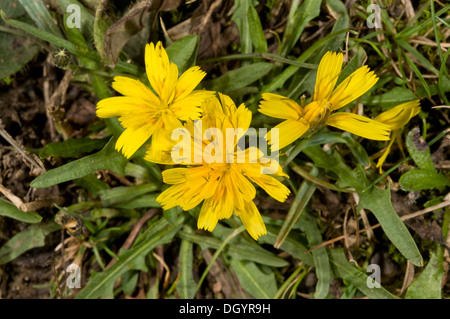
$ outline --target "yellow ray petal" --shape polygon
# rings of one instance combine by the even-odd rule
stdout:
[[[287,198],[291,191],[283,184],[275,178],[269,175],[260,174],[252,174],[248,172],[248,178],[250,179],[267,192],[273,198],[280,202],[284,202]]]
[[[212,231],[215,227],[218,221],[225,218],[230,218],[233,212],[233,199],[227,189],[224,185],[219,186],[215,193],[212,197],[205,199],[200,212],[199,217],[197,224],[198,228],[207,230]]]
[[[166,104],[174,97],[175,87],[178,77],[178,68],[174,63],[170,63],[168,56],[160,41],[155,45],[152,43],[146,45],[145,52],[145,60],[147,76],[152,87],[160,98]]]
[[[420,100],[412,100],[414,101],[407,102],[396,106],[380,114],[373,119],[390,126],[392,130],[396,130],[401,128],[409,122],[409,120],[420,112]]]
[[[248,201],[245,205],[244,209],[239,211],[235,210],[236,215],[240,218],[243,224],[250,235],[253,239],[257,240],[261,236],[267,233],[265,225],[259,212],[256,206],[252,201]]]
[[[245,201],[249,201],[254,199],[256,195],[256,190],[252,183],[246,178],[242,175],[240,171],[238,173],[235,169],[230,172],[231,176],[231,180],[233,181],[234,185],[238,191],[239,195],[243,197]]]
[[[342,67],[343,61],[343,53],[336,53],[328,51],[322,58],[319,64],[316,80],[315,89],[313,97],[313,101],[323,100],[327,100],[330,96],[335,86],[339,76]]]
[[[328,101],[331,103],[331,109],[336,110],[344,106],[353,101],[368,91],[378,81],[378,77],[366,66],[363,66],[358,69],[341,82],[337,88],[333,91]]]
[[[194,66],[185,71],[180,77],[177,82],[175,88],[176,93],[175,94],[175,99],[182,99],[190,94],[194,90],[204,77],[205,77],[206,73],[201,70],[199,66]]]
[[[171,140],[171,132],[173,131],[162,129],[158,129],[153,133],[151,142],[147,149],[147,151],[144,157],[145,160],[155,163],[164,164],[175,164],[172,158],[172,149],[176,143]]]
[[[148,124],[143,126],[137,127],[130,127],[126,128],[124,132],[121,134],[116,143],[115,148],[117,151],[121,151],[126,158],[130,158],[150,137],[153,133],[157,126],[153,124]]]
[[[297,120],[302,115],[302,111],[299,105],[294,101],[290,99],[280,95],[271,93],[262,93],[262,99],[260,102],[258,111],[261,113],[271,117],[282,119],[286,119]]]
[[[250,126],[250,125],[252,118],[252,112],[242,103],[237,109],[235,116],[236,117],[232,120],[234,128],[241,128],[245,131],[247,131]]]
[[[150,104],[146,101],[139,98],[130,97],[126,96],[117,96],[103,99],[98,102],[96,112],[97,116],[101,118],[106,118],[131,114],[140,114],[140,116],[148,116],[152,117],[153,112],[156,112],[154,105]]]
[[[204,229],[208,231],[213,231],[219,220],[219,216],[216,213],[216,212],[213,199],[208,199],[206,200],[205,200],[200,211],[199,217],[197,223],[197,227],[200,229]]]
[[[389,126],[379,122],[369,119],[369,118],[351,113],[343,112],[336,112],[329,117],[326,124],[357,135],[368,139],[377,140],[389,140],[390,128]]]
[[[279,145],[278,149],[281,149],[286,146],[292,143],[303,135],[308,129],[309,125],[301,121],[298,121],[289,119],[274,127],[274,129],[278,129]],[[272,128],[267,135],[267,139],[271,145],[274,145],[274,141],[272,136],[275,136]],[[275,150],[275,148],[272,149]]]
[[[186,179],[185,174],[189,172],[189,168],[171,168],[173,169],[168,169],[162,172],[162,175],[164,183],[169,184],[177,184],[181,183],[186,182]]]
[[[201,106],[204,99],[200,96],[192,95],[192,94],[182,99],[178,99],[174,101],[170,108],[175,116],[180,120],[187,121],[188,119],[195,120],[201,118],[202,110]]]
[[[115,76],[112,85],[113,89],[125,96],[136,97],[140,98],[142,100],[157,106],[159,105],[159,100],[153,92],[145,85],[141,82],[127,77],[119,76]]]

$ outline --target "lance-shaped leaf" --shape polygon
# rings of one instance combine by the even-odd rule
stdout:
[[[359,289],[363,293],[367,296],[373,299],[393,299],[397,298],[384,288],[382,286],[379,288],[371,288],[367,283],[372,281],[372,278],[362,271],[357,268],[349,262],[345,256],[344,252],[340,249],[333,249],[328,251],[331,263],[336,276],[342,278]]]
[[[321,149],[319,146],[305,148],[304,153],[314,161],[317,166],[330,170],[337,175],[337,178],[341,187],[350,186],[354,188],[358,193],[360,198],[358,209],[368,209],[373,213],[380,223],[387,236],[402,254],[415,265],[419,266],[423,266],[423,260],[415,242],[405,225],[393,208],[390,195],[390,189],[382,190],[374,186],[366,190],[371,184],[368,180],[362,167],[358,165],[355,170],[351,170],[343,161],[340,155],[336,152],[329,154]]]
[[[115,141],[113,137],[102,150],[97,153],[87,156],[51,170],[50,170],[33,180],[30,185],[36,188],[44,188],[83,177],[98,170],[104,170],[108,169],[123,175],[125,165],[128,160],[114,149]]]

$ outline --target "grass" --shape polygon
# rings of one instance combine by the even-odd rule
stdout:
[[[77,1],[60,0],[48,8],[36,2],[14,1],[19,9],[0,8],[3,21],[0,31],[10,37],[30,36],[41,52],[48,54],[62,46],[71,53],[71,62],[60,73],[74,72],[69,86],[79,87],[95,101],[115,95],[110,86],[112,76],[123,75],[146,81],[142,56],[146,42],[163,40],[170,58],[181,71],[198,64],[209,73],[202,87],[227,93],[237,104],[244,103],[253,113],[252,126],[270,128],[279,123],[255,111],[263,92],[277,93],[298,101],[313,94],[317,65],[327,50],[343,52],[345,64],[339,82],[365,63],[381,78],[377,84],[359,100],[346,106],[348,111],[372,117],[396,105],[415,99],[421,99],[421,112],[402,129],[400,147],[394,145],[381,173],[374,166],[385,144],[327,128],[286,148],[281,160],[292,194],[284,204],[273,201],[259,188],[256,202],[269,232],[256,241],[250,237],[236,217],[220,221],[212,233],[196,229],[200,206],[186,212],[176,208],[164,211],[155,198],[168,187],[162,181],[161,173],[166,167],[142,160],[145,151],[142,147],[131,159],[125,159],[113,146],[123,129],[117,119],[95,120],[83,126],[83,136],[69,136],[62,125],[56,125],[56,140],[28,151],[32,160],[44,162],[47,172],[29,181],[28,189],[73,189],[78,195],[63,190],[65,203],[37,207],[29,216],[10,202],[26,195],[2,186],[0,216],[13,222],[29,224],[24,230],[0,237],[0,264],[6,267],[23,254],[39,247],[52,251],[56,248],[43,239],[57,236],[57,244],[47,298],[274,298],[278,299],[317,298],[450,298],[450,284],[448,277],[448,226],[450,213],[448,147],[450,77],[448,73],[450,6],[437,1],[404,1],[405,7],[384,0],[380,10],[381,28],[369,28],[367,24],[369,1],[358,1],[348,8],[341,0],[267,1],[236,1],[233,11],[228,3],[216,1],[207,9],[200,0],[161,12],[111,3],[107,9],[135,27],[104,36],[111,23],[102,11],[83,6],[82,28],[67,28],[59,9]],[[65,286],[65,267],[75,263],[81,267],[81,289]],[[7,79],[27,69],[0,69],[1,78]],[[192,12],[210,9],[215,13],[197,21]],[[177,34],[182,21],[192,22],[191,32]],[[382,283],[377,290],[367,284],[374,277]],[[11,136],[4,127],[0,125],[1,136]],[[47,119],[58,124],[63,120],[51,116]],[[373,264],[379,265],[380,273],[372,273]],[[25,56],[22,66],[33,60]],[[100,38],[107,45],[97,45]],[[0,147],[9,145],[6,139]]]

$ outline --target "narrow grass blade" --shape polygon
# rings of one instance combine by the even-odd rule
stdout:
[[[150,227],[143,235],[146,240],[140,240],[136,245],[120,254],[119,258],[115,264],[103,272],[94,274],[90,279],[87,285],[76,295],[75,299],[94,299],[104,297],[106,296],[111,297],[113,296],[113,286],[116,280],[123,274],[132,267],[135,260],[140,257],[146,255],[157,246],[170,242],[180,228],[184,219],[183,215],[180,215],[176,223],[171,225],[166,219],[161,219]]]
[[[316,188],[316,185],[310,181],[304,180],[301,185],[283,223],[279,233],[277,237],[277,240],[274,246],[275,248],[279,248],[283,242],[289,234],[293,227],[297,222],[306,206],[309,202]],[[311,172],[311,176],[317,176],[319,171],[315,168]]]

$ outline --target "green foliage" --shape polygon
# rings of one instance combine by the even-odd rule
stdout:
[[[337,298],[330,288],[333,280],[339,284],[343,298],[367,297],[375,299],[394,299],[399,290],[388,285],[372,289],[367,283],[372,279],[364,269],[372,258],[374,247],[378,251],[388,248],[387,254],[403,269],[407,260],[419,268],[424,264],[422,256],[430,256],[426,265],[407,290],[405,298],[439,298],[448,297],[441,284],[444,273],[444,247],[420,236],[422,232],[409,230],[394,208],[391,181],[398,181],[402,192],[421,191],[419,204],[428,207],[445,201],[450,181],[447,171],[436,169],[430,146],[448,134],[448,109],[442,108],[442,116],[429,106],[448,104],[450,85],[447,63],[450,51],[441,49],[450,6],[423,1],[411,20],[391,17],[388,10],[382,9],[383,29],[358,28],[355,32],[353,26],[365,26],[367,15],[360,7],[347,8],[342,0],[266,1],[263,5],[253,0],[236,0],[233,9],[222,18],[237,26],[238,47],[230,45],[226,56],[206,58],[211,71],[199,87],[222,92],[246,104],[254,112],[252,126],[274,127],[277,123],[255,111],[263,92],[279,93],[297,101],[304,94],[306,102],[314,92],[317,65],[326,51],[343,51],[348,57],[338,79],[338,84],[365,63],[381,78],[371,91],[345,107],[351,112],[359,112],[362,103],[365,112],[372,116],[399,104],[419,98],[428,115],[424,121],[425,136],[432,136],[434,142],[427,142],[412,124],[407,124],[405,144],[409,155],[405,160],[394,147],[389,158],[395,164],[384,174],[378,174],[373,162],[383,144],[325,128],[310,137],[301,140],[282,151],[280,162],[289,179],[286,183],[293,193],[285,209],[277,203],[264,203],[264,192],[257,193],[257,202],[268,232],[256,241],[248,236],[238,218],[221,221],[211,233],[196,230],[199,208],[184,212],[177,208],[163,210],[156,199],[165,189],[161,173],[165,166],[144,161],[145,145],[129,160],[113,148],[123,129],[117,118],[98,121],[92,135],[47,144],[38,149],[29,149],[47,162],[48,170],[30,183],[31,188],[69,187],[76,189],[68,207],[57,207],[59,215],[73,217],[86,232],[76,236],[79,247],[71,248],[83,262],[85,274],[96,268],[83,288],[77,291],[76,298],[113,298],[145,294],[149,298],[199,298],[216,293],[205,283],[213,276],[224,279],[234,298],[298,298],[305,276],[314,272],[311,298]],[[64,48],[72,54],[68,67],[75,73],[77,83],[88,89],[95,101],[114,95],[109,85],[114,75],[130,76],[148,85],[144,64],[134,52],[143,52],[147,42],[167,38],[167,55],[181,73],[200,63],[196,57],[208,51],[200,45],[206,36],[200,31],[171,41],[171,31],[159,30],[159,19],[165,14],[141,1],[121,12],[114,5],[114,1],[91,2],[71,0],[54,0],[48,8],[43,1],[15,0],[2,4],[0,31],[0,78],[7,82],[41,51]],[[45,246],[47,236],[61,228],[54,220],[54,211],[44,214],[22,211],[8,201],[0,198],[0,214],[8,222],[32,223],[0,245],[0,265],[7,264],[31,249]],[[349,261],[339,237],[343,233],[348,241],[348,225],[342,222],[344,211],[336,211],[344,207],[354,214],[358,242],[345,250],[352,253],[355,260]],[[66,9],[71,3],[80,7],[82,16],[80,29],[68,27]],[[367,230],[361,231],[360,220],[373,226],[378,220],[381,234],[375,240],[366,237]],[[287,14],[285,24],[270,24],[270,18],[278,9]],[[339,208],[327,206],[323,199],[332,192],[341,202]],[[181,23],[187,18],[181,8],[169,13]],[[436,219],[442,229],[448,227],[449,217],[447,212],[444,220]],[[418,37],[434,42],[435,46],[417,43]],[[130,246],[123,244],[126,237],[135,235]],[[142,285],[141,272],[152,278]],[[397,170],[402,163],[407,163],[406,172]],[[161,269],[168,273],[168,280],[161,275]],[[221,47],[213,39],[213,50]],[[437,150],[445,155],[445,144]]]
[[[418,168],[419,169],[414,169],[405,173],[400,177],[399,182],[405,190],[413,191],[417,191],[426,189],[441,188],[445,186],[450,186],[450,178],[436,172],[433,162],[431,158],[430,150],[426,142],[420,136],[420,130],[416,127],[409,132],[407,136],[406,143],[407,149]]]
[[[0,198],[0,215],[3,216],[15,219],[19,221],[25,222],[28,223],[38,223],[42,221],[42,217],[38,214],[35,212],[24,212],[9,202]]]

